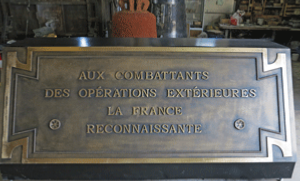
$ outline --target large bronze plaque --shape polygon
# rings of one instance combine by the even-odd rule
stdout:
[[[2,75],[3,110],[2,121],[2,152],[1,157],[3,163],[106,163],[158,164],[195,163],[222,163],[295,162],[293,99],[291,89],[290,56],[288,51],[262,48],[229,48],[171,47],[29,47],[27,48],[7,48],[5,52],[5,62]],[[20,162],[13,158],[14,149],[21,145],[23,150],[17,150],[21,157]]]

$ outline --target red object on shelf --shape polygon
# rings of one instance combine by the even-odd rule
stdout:
[[[230,19],[230,24],[233,25],[237,26],[237,19],[233,18]]]
[[[155,15],[149,12],[145,12],[141,11],[137,12],[127,11],[121,11],[113,16],[112,23],[112,36],[115,37],[124,37],[145,38],[157,38],[156,23],[156,19]]]
[[[134,8],[134,4],[135,0],[120,0],[119,3],[122,8],[122,11],[115,14],[112,19],[112,36],[115,37],[123,37],[146,38],[157,38],[156,22],[156,18],[155,15],[147,11],[148,8],[150,3],[149,0],[136,0],[137,2],[137,7],[135,12]],[[125,2],[129,2],[129,10],[125,9]]]

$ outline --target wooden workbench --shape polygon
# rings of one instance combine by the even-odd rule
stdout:
[[[300,29],[294,28],[287,26],[275,26],[261,25],[263,26],[255,25],[249,25],[239,26],[229,25],[219,24],[220,28],[225,30],[225,38],[230,38],[232,37],[231,32],[231,30],[252,30],[269,31],[273,31],[273,35],[272,38],[275,38],[275,32],[278,31],[300,31]]]

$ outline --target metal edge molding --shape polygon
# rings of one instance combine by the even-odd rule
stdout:
[[[105,164],[123,164],[127,163],[134,164],[174,163],[238,163],[273,162],[273,145],[278,146],[282,151],[284,157],[293,157],[292,144],[291,121],[288,85],[286,58],[286,53],[278,53],[275,62],[271,64],[268,64],[268,53],[266,48],[207,48],[189,47],[185,48],[177,47],[108,47],[28,47],[26,64],[23,64],[18,61],[17,52],[8,52],[7,55],[6,80],[5,86],[3,123],[2,152],[1,159],[11,159],[13,150],[18,146],[22,146],[22,163],[59,164],[61,163],[94,164],[100,163]],[[124,52],[185,52],[210,53],[214,52],[223,53],[262,53],[263,72],[265,72],[281,68],[282,69],[283,83],[283,93],[284,97],[283,104],[285,115],[284,113],[284,118],[286,126],[286,140],[284,141],[268,137],[267,138],[267,157],[256,157],[208,158],[28,158],[28,151],[29,137],[21,139],[12,142],[8,142],[9,132],[8,133],[9,119],[9,113],[11,94],[10,96],[12,79],[10,75],[12,72],[12,68],[23,69],[23,70],[32,71],[32,59],[33,52],[79,52],[81,51],[90,52],[94,51],[103,52],[115,51]]]

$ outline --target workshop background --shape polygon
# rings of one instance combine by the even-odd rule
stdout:
[[[152,13],[156,16],[157,33],[157,38],[230,38],[267,39],[292,48],[292,59],[295,61],[299,59],[299,52],[296,51],[300,45],[300,0],[150,0],[150,4],[148,11]],[[113,15],[120,11],[119,0],[0,0],[0,34],[1,32],[0,44],[10,43],[29,37],[50,37],[54,38],[67,37],[112,37],[112,19]],[[169,1],[175,3],[170,8]]]
[[[299,56],[300,50],[300,0],[187,0],[150,0],[150,5],[148,11],[154,14],[156,18],[157,38],[208,38],[267,39],[291,48],[293,67],[294,91],[296,115],[297,132],[298,150],[300,150],[300,60]],[[0,0],[0,67],[1,65],[1,50],[7,44],[11,44],[26,38],[39,37],[55,38],[70,37],[101,37],[106,38],[113,37],[112,22],[113,15],[121,10],[119,4],[119,0]],[[293,178],[284,180],[300,181],[300,164],[298,163],[295,168]],[[170,7],[170,1],[174,4]]]

